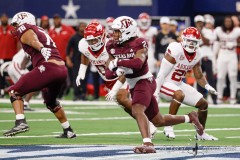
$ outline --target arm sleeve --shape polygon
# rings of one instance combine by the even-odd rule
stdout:
[[[162,60],[160,71],[158,73],[156,81],[157,85],[156,91],[159,92],[164,81],[166,77],[170,72],[174,66],[175,65],[169,62],[169,61],[164,58]]]
[[[141,69],[143,65],[144,62],[139,58],[133,58],[135,59],[127,60],[119,60],[117,63],[118,66],[120,66],[133,69]]]

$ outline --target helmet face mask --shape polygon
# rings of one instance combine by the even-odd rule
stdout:
[[[121,16],[114,20],[112,26],[113,32],[113,36],[115,41],[120,44],[128,40],[133,37],[136,37],[137,35],[137,24],[135,20],[134,20],[130,17],[125,16]],[[118,35],[118,39],[116,38],[117,36],[115,35]],[[120,33],[117,32],[119,31]]]
[[[139,16],[137,21],[138,23],[139,28],[143,30],[147,30],[151,25],[151,20],[150,16],[146,13],[141,13]]]
[[[84,31],[84,37],[87,42],[89,46],[92,51],[96,51],[100,50],[105,43],[105,32],[104,28],[100,23],[96,22],[93,22],[88,25],[87,26]]]
[[[189,27],[185,29],[182,34],[181,39],[182,37],[182,41],[181,43],[183,48],[189,53],[194,53],[198,48],[201,41],[201,36],[200,32],[195,28],[193,27]]]

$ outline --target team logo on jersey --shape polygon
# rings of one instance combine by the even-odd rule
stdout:
[[[111,54],[115,54],[115,49],[112,48],[110,51]]]
[[[41,73],[45,71],[45,67],[42,65],[38,67],[38,68],[40,72]]]
[[[185,58],[184,54],[183,56],[182,54],[179,59],[182,60],[186,59]]]

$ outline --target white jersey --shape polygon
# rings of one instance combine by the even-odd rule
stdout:
[[[210,44],[211,45],[205,45],[201,46],[201,55],[202,57],[206,57],[210,60],[212,60],[213,56],[213,50],[212,45],[215,40],[215,38],[214,31],[210,29],[204,27],[202,30],[201,34],[207,39],[209,40]]]
[[[155,65],[156,61],[154,57],[155,45],[155,41],[154,37],[156,37],[158,33],[158,31],[156,27],[152,27],[151,25],[148,30],[144,31],[140,30],[140,28],[138,28],[138,34],[137,32],[138,37],[142,37],[143,38],[147,41],[148,45],[148,61],[149,69],[152,73],[156,72],[156,70]]]
[[[237,40],[237,39],[240,35],[240,28],[238,27],[233,28],[233,30],[231,32],[227,33],[222,30],[222,27],[217,27],[214,32],[216,41],[219,41],[220,45],[220,51],[221,49],[224,50],[231,50],[235,52],[236,52]]]
[[[98,72],[104,81],[110,81],[118,79],[118,77],[114,79],[107,79],[105,75],[105,65],[109,58],[109,55],[107,51],[105,46],[104,45],[103,49],[95,53],[89,49],[88,44],[85,39],[86,38],[82,38],[79,43],[78,45],[79,51],[87,57],[92,65],[95,66]]]
[[[171,42],[173,43],[170,43],[167,49],[166,54],[168,54],[174,58],[176,62],[176,63],[173,68],[170,72],[165,79],[165,82],[168,82],[173,83],[177,85],[180,85],[182,82],[182,78],[185,78],[186,73],[189,71],[200,61],[201,57],[200,51],[198,48],[196,51],[192,56],[189,56],[183,48],[181,44],[182,43],[175,42]]]

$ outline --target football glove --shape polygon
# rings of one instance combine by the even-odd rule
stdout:
[[[84,80],[85,78],[86,71],[88,66],[83,64],[80,64],[78,75],[76,79],[76,85],[78,86],[82,85],[81,84],[80,80]]]
[[[109,70],[113,71],[113,70],[117,68],[117,66],[118,58],[113,59],[115,60],[110,61],[110,62],[108,66]]]
[[[51,49],[49,48],[42,47],[40,51],[46,62],[48,60],[51,55]]]
[[[212,94],[217,95],[217,91],[211,86],[208,84],[207,85],[206,83],[205,88],[208,92]]]

